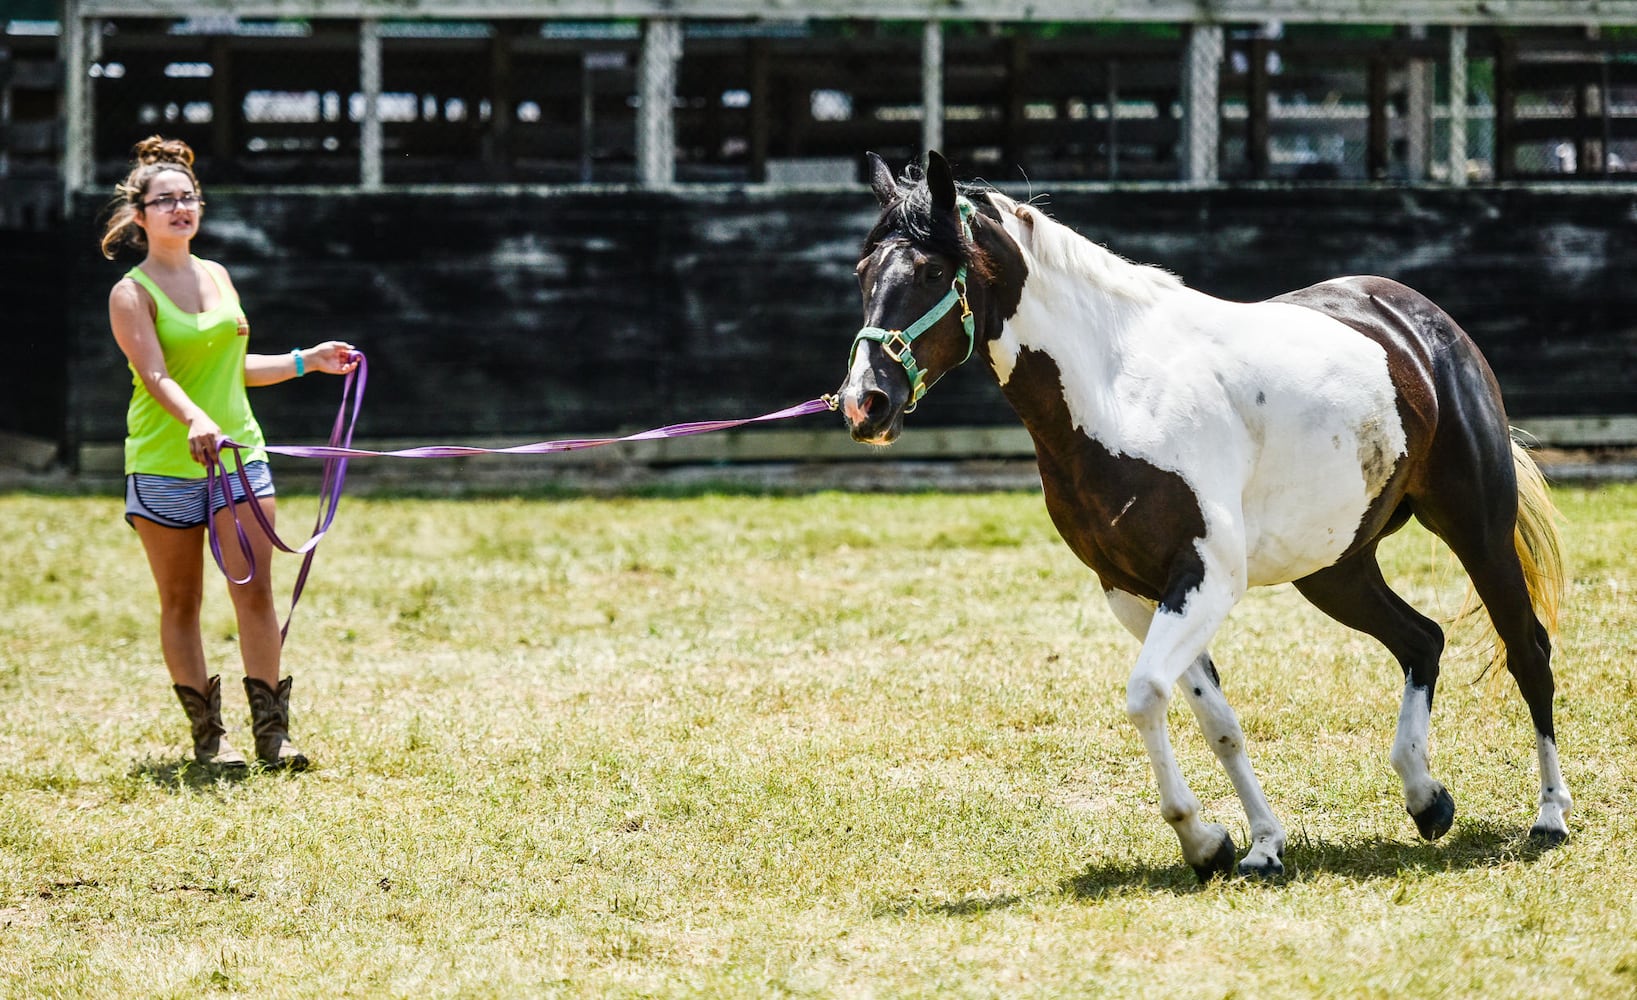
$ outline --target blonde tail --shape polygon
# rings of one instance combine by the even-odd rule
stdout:
[[[1511,443],[1518,488],[1518,511],[1514,542],[1534,612],[1549,635],[1556,636],[1564,576],[1557,520],[1560,516],[1550,497],[1548,486],[1539,468],[1522,445],[1514,439]],[[1467,597],[1454,619],[1457,624],[1471,619],[1483,632],[1482,644],[1490,650],[1484,673],[1491,674],[1492,668],[1505,666],[1505,648],[1488,614],[1484,612],[1474,590],[1469,587]]]

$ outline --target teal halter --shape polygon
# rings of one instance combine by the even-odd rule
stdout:
[[[966,298],[967,267],[963,265],[958,269],[948,293],[905,330],[891,330],[870,326],[863,327],[854,338],[853,350],[861,340],[871,340],[881,344],[889,358],[903,366],[910,380],[911,396],[905,412],[912,411],[931,386],[925,379],[925,372],[918,365],[910,348],[914,341],[944,317],[958,303],[962,309],[961,320],[969,347],[961,364],[971,357],[975,346],[974,319]],[[968,242],[973,239],[968,219],[976,209],[968,199],[961,197],[957,202],[962,233]]]

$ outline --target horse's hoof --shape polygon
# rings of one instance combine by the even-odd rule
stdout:
[[[1539,847],[1547,849],[1555,848],[1566,842],[1568,838],[1568,831],[1540,824],[1536,824],[1529,832],[1529,839],[1531,843]]]
[[[1419,812],[1410,812],[1422,838],[1430,841],[1435,840],[1447,833],[1452,825],[1455,812],[1455,806],[1452,798],[1445,788],[1441,787],[1431,803]]]
[[[1224,833],[1222,841],[1217,850],[1202,864],[1191,865],[1199,881],[1202,885],[1219,876],[1225,877],[1234,870],[1236,855],[1236,848],[1230,836]]]
[[[1282,877],[1284,873],[1284,867],[1280,859],[1274,857],[1270,857],[1259,863],[1253,861],[1248,857],[1237,866],[1237,871],[1240,876],[1269,880]]]

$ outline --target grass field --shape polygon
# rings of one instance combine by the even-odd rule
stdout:
[[[1433,764],[1459,809],[1452,833],[1435,845],[1418,841],[1388,759],[1402,678],[1380,647],[1325,620],[1287,586],[1252,594],[1212,648],[1264,784],[1291,837],[1285,880],[1197,885],[1159,811],[1145,755],[1123,712],[1125,674],[1137,648],[1105,607],[1094,579],[1057,540],[1034,494],[707,496],[667,499],[346,500],[292,629],[285,662],[295,679],[295,737],[316,763],[309,773],[221,776],[185,763],[185,727],[158,654],[152,581],[115,499],[1,495],[0,996],[9,997],[719,997],[1633,997],[1637,987],[1637,486],[1559,491],[1571,578],[1557,657],[1559,745],[1576,803],[1565,848],[1541,853],[1525,839],[1537,792],[1531,731],[1514,686],[1480,681],[1476,652],[1452,648],[1434,714]],[[1453,613],[1466,584],[1441,547],[1413,526],[1388,545],[1388,577],[1420,608]],[[1237,800],[1181,704],[1172,709],[1173,741],[1208,814],[1247,842]],[[212,579],[204,629],[241,745],[248,743],[230,607]],[[285,526],[311,523],[311,497],[285,500]],[[296,563],[282,556],[275,569],[286,594]]]

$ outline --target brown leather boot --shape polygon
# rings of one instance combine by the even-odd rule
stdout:
[[[246,758],[225,739],[225,729],[222,723],[220,680],[219,675],[208,678],[205,692],[181,685],[172,685],[190,721],[196,761],[202,764],[234,768],[246,767]]]
[[[275,689],[261,681],[245,677],[244,685],[251,712],[256,753],[259,760],[268,767],[302,770],[308,767],[308,759],[291,742],[288,735],[289,697],[293,677],[285,677]]]

